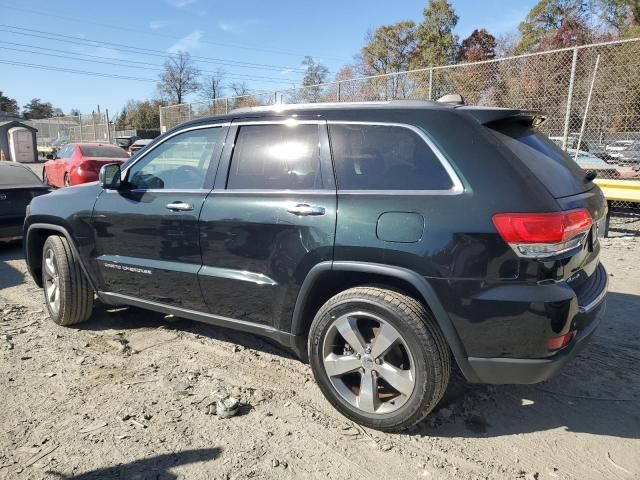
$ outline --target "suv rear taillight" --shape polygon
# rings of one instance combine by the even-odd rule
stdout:
[[[493,216],[493,223],[501,237],[506,241],[519,256],[531,258],[542,258],[557,255],[574,249],[582,244],[593,223],[592,217],[586,209],[576,209],[571,211],[547,213],[501,213]]]

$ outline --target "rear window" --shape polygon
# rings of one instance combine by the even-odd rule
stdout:
[[[335,124],[330,126],[331,142],[338,186],[342,190],[447,190],[453,187],[452,181],[437,156],[419,135],[407,128],[395,126],[379,125],[345,125]]]
[[[547,188],[554,197],[559,198],[578,194],[593,188],[592,182],[585,182],[585,171],[554,143],[547,137],[535,129],[521,125],[505,125],[498,127],[493,127],[492,130],[499,140],[526,165],[529,169]]]
[[[8,165],[0,168],[0,186],[17,185],[28,185],[39,184],[40,182],[39,178],[30,170],[23,167]]]
[[[81,146],[80,149],[83,156],[88,157],[116,158],[128,158],[127,153],[119,147],[105,146]]]

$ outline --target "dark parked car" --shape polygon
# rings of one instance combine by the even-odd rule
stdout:
[[[12,239],[22,237],[26,209],[31,200],[37,196],[49,193],[49,187],[42,183],[35,173],[28,168],[18,164],[9,162],[0,162],[0,240]]]
[[[131,136],[122,136],[114,138],[114,143],[123,149],[128,153],[131,154],[130,148],[136,141],[140,139],[140,137],[136,135]]]
[[[640,141],[636,141],[627,143],[615,142],[615,149],[607,152],[612,161],[621,165],[634,166],[640,164]]]
[[[153,142],[153,139],[139,139],[134,142],[129,148],[129,152],[132,157],[135,154],[140,150],[141,150]]]
[[[316,380],[329,401],[344,415],[369,427],[392,431],[408,428],[428,415],[445,392],[454,362],[468,381],[488,383],[536,383],[551,377],[584,347],[601,321],[608,277],[599,260],[599,229],[606,215],[606,201],[590,176],[536,129],[545,118],[536,112],[424,102],[375,102],[358,104],[292,105],[234,111],[224,116],[201,119],[176,127],[127,163],[102,167],[100,182],[57,191],[45,199],[35,199],[25,224],[27,265],[34,279],[44,290],[50,316],[59,325],[73,325],[90,318],[95,297],[108,304],[135,306],[271,337],[309,361]]]

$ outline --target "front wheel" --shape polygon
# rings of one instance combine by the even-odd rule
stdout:
[[[365,426],[385,431],[401,431],[421,421],[436,405],[446,390],[450,374],[451,360],[446,341],[430,312],[418,301],[399,292],[374,287],[358,287],[344,291],[333,297],[319,310],[312,323],[309,339],[310,362],[314,376],[326,398],[345,416]]]
[[[80,266],[79,261],[74,254],[66,238],[52,234],[45,242],[43,249],[42,265],[43,287],[45,298],[45,302],[51,318],[57,325],[68,326],[86,321],[91,315],[93,307],[94,294]]]

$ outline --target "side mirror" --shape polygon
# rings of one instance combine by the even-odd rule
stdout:
[[[120,164],[116,163],[112,164],[108,164],[101,167],[99,174],[99,182],[103,189],[114,190],[119,189],[122,183],[121,177],[121,173]]]
[[[47,154],[46,157],[47,160],[52,160],[54,159],[54,155],[52,154]]]

